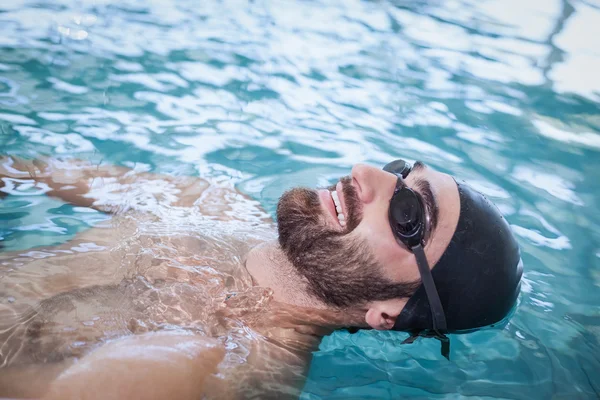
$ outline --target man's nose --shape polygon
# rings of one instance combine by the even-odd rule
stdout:
[[[351,173],[360,201],[364,204],[368,204],[374,200],[378,187],[384,183],[386,172],[380,169],[364,164],[356,164],[352,169]]]

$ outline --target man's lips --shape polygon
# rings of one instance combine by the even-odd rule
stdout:
[[[348,212],[348,208],[346,207],[345,196],[343,190],[343,185],[342,181],[339,181],[336,186],[336,191],[338,195],[338,199],[339,198],[342,211],[346,219],[347,222],[349,217]]]
[[[335,221],[336,225],[339,225],[337,214],[333,200],[331,196],[331,192],[326,189],[321,189],[317,191],[322,205],[327,211]]]

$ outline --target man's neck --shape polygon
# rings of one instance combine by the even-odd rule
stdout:
[[[323,328],[327,327],[334,329],[350,326],[365,326],[364,315],[360,310],[351,311],[334,309],[308,293],[308,283],[305,278],[298,273],[282,251],[277,241],[273,240],[257,246],[250,251],[246,260],[246,267],[256,286],[267,287],[273,291],[273,300],[289,311],[293,309],[296,322],[302,319],[302,323],[317,325]]]
[[[328,307],[307,293],[307,283],[305,279],[296,272],[283,253],[276,241],[267,241],[253,248],[249,253],[246,260],[246,267],[253,279],[255,285],[258,286],[271,288],[273,292],[273,299],[278,302],[296,306],[318,309],[326,309]]]

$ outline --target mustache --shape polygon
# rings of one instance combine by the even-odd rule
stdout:
[[[342,189],[345,206],[346,222],[346,231],[350,232],[358,226],[362,219],[362,205],[358,197],[358,194],[355,188],[352,184],[352,178],[349,176],[345,176],[339,179],[342,184]],[[325,188],[330,191],[330,192],[336,190],[337,183]]]

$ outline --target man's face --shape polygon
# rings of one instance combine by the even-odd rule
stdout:
[[[328,304],[341,307],[363,304],[372,301],[409,297],[419,285],[419,273],[414,255],[394,238],[388,219],[388,209],[396,184],[397,176],[377,168],[359,164],[353,168],[350,176],[343,178],[335,185],[326,189],[317,190],[298,188],[286,192],[280,199],[277,210],[280,245],[300,274],[306,277],[313,294]],[[430,223],[426,235],[427,241],[425,250],[430,266],[434,266],[445,250],[455,230],[460,210],[459,196],[455,182],[451,177],[417,163],[405,180],[405,184],[423,196]],[[332,194],[333,190],[337,192],[341,212],[337,211]]]

